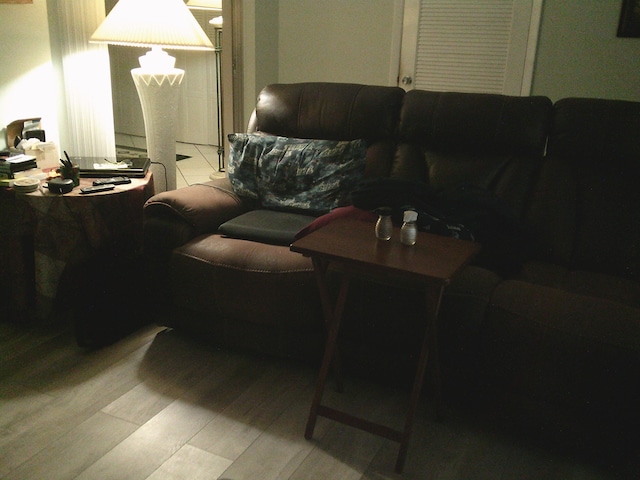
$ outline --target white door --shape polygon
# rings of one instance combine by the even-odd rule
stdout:
[[[176,140],[180,142],[210,145],[216,145],[218,141],[218,123],[216,77],[216,53],[212,51],[197,51],[173,50],[172,55],[176,57],[176,67],[186,70],[181,88],[181,98],[178,113],[179,120],[177,124]],[[190,10],[213,44],[216,45],[216,35],[215,28],[208,22],[212,17],[220,15],[207,10]]]
[[[178,119],[176,131],[176,140],[180,142],[209,145],[217,144],[217,112],[215,62],[215,52],[187,51],[175,50],[171,54],[176,57],[176,65],[185,70],[185,74],[181,86],[180,103],[178,109]]]
[[[528,95],[530,92],[542,5],[542,0],[405,0],[399,73],[398,77],[399,85],[407,90],[414,88],[427,90],[495,93],[511,95]]]
[[[208,52],[171,50],[168,53],[176,58],[176,66],[185,70],[184,78],[180,88],[180,98],[176,126],[176,141],[188,143],[211,145],[217,144],[217,101],[215,67],[215,52]],[[138,66],[137,58],[145,51],[128,47],[111,46],[110,53],[114,107],[115,132],[145,137],[144,121],[139,98],[129,70]]]

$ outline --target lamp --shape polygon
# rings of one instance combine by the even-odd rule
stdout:
[[[163,164],[166,181],[165,190],[176,189],[176,154],[175,143],[179,88],[184,75],[184,70],[175,68],[175,58],[168,55],[163,49],[214,50],[213,45],[182,0],[120,0],[114,7],[91,37],[89,42],[142,47],[151,47],[151,50],[139,58],[141,68],[135,68],[131,72],[141,103],[144,120],[148,155],[152,162]]]

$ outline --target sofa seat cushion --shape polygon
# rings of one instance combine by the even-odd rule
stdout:
[[[266,274],[305,273],[311,273],[313,269],[310,259],[297,253],[291,252],[288,247],[265,244],[246,240],[229,238],[222,235],[215,234],[213,235],[202,235],[174,250],[173,257],[181,256],[194,258],[207,264],[214,269],[225,269]]]
[[[588,282],[584,282],[585,288],[579,293],[552,286],[517,280],[507,280],[498,285],[493,294],[481,337],[481,356],[484,372],[502,387],[507,386],[536,397],[557,402],[580,405],[586,409],[611,410],[611,405],[626,412],[634,411],[640,399],[640,309],[618,299],[586,294]]]
[[[239,319],[249,323],[267,325],[283,331],[287,329],[298,331],[323,331],[323,323],[320,304],[312,264],[309,258],[290,251],[288,247],[230,238],[217,234],[199,236],[173,251],[169,266],[175,305],[198,311],[211,313],[211,317],[217,319]]]
[[[575,294],[607,300],[634,308],[640,309],[640,283],[620,277],[595,272],[571,270],[566,267],[554,264],[541,262],[527,262],[517,278],[535,284],[556,288]]]

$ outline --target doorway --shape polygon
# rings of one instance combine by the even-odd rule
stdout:
[[[218,150],[217,170],[224,171],[226,130],[232,132],[234,115],[233,91],[239,87],[234,84],[235,77],[232,71],[238,62],[227,58],[233,56],[232,31],[240,22],[234,22],[235,12],[240,10],[229,0],[223,0],[223,10],[226,23],[223,29],[220,23],[209,23],[214,18],[220,16],[220,11],[192,9],[192,13],[218,51],[207,52],[171,50],[170,54],[176,58],[176,67],[186,70],[181,89],[176,135],[177,142],[208,146]],[[143,52],[139,49],[110,45],[109,50],[110,54],[114,120],[115,131],[117,135],[125,135],[145,138],[144,121],[138,95],[129,71],[138,66],[138,58]],[[105,0],[106,11],[108,12],[118,0]],[[226,52],[222,45],[230,45]]]

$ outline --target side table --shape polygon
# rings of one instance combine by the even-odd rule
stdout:
[[[306,427],[305,438],[312,438],[318,415],[349,425],[400,443],[395,469],[399,473],[403,470],[416,410],[428,361],[435,383],[436,409],[440,406],[441,396],[436,330],[438,313],[443,292],[452,279],[481,249],[476,243],[419,232],[416,245],[410,247],[401,244],[399,240],[399,230],[395,229],[392,239],[386,242],[375,238],[373,223],[342,219],[337,220],[298,240],[291,245],[291,250],[311,257],[318,284],[328,331],[326,344]],[[396,279],[409,281],[425,289],[427,304],[424,336],[403,430],[399,431],[335,409],[321,403],[330,364],[334,362],[339,370],[339,360],[336,356],[336,342],[349,287],[350,277],[355,274],[376,277],[392,282]],[[337,265],[342,273],[341,284],[335,304],[331,302],[326,276],[328,268],[332,263]],[[339,389],[342,381],[338,378]]]
[[[74,287],[82,285],[85,280],[77,277],[87,274],[93,266],[98,266],[139,253],[142,246],[142,215],[144,202],[154,194],[154,184],[151,171],[143,178],[132,178],[129,184],[117,185],[114,190],[86,195],[80,193],[80,188],[92,185],[93,178],[81,178],[79,187],[64,195],[53,194],[44,188],[28,194],[16,194],[8,189],[1,192],[0,217],[12,219],[14,231],[20,232],[20,238],[13,243],[21,244],[23,257],[31,259],[32,265],[15,266],[12,273],[16,285],[28,285],[29,290],[18,298],[29,298],[27,313],[18,310],[25,308],[23,299],[16,309],[14,316],[42,321],[51,318],[55,306],[72,305],[76,301]],[[11,237],[12,232],[0,232],[5,237]]]

